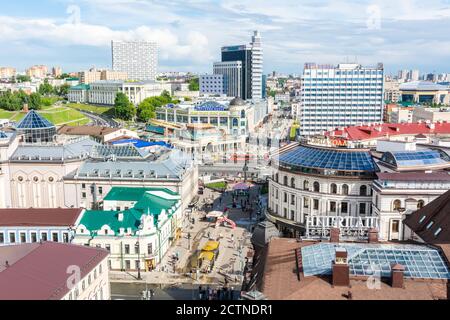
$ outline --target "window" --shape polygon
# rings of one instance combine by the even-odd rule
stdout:
[[[44,233],[41,233],[41,240],[43,241],[47,241],[48,239],[47,233],[46,232],[42,232]]]
[[[278,184],[279,178],[278,172],[275,176],[275,180]]]
[[[419,221],[419,223],[422,223],[426,218],[426,217],[424,214]]]
[[[97,279],[97,269],[94,269],[94,279]]]
[[[110,244],[105,244],[105,249],[110,252],[111,250]]]
[[[102,264],[100,264],[99,267],[99,274],[102,274],[102,270],[103,272],[102,268]]]
[[[58,242],[58,233],[53,232],[52,235],[52,241],[57,242]]]
[[[330,204],[330,212],[336,212],[336,203],[335,201],[331,201]]]
[[[295,205],[295,195],[291,195],[291,205]]]
[[[442,230],[442,228],[440,227],[435,231],[434,235],[435,237],[439,235],[439,234]]]
[[[303,184],[303,186],[304,190],[309,191],[309,181],[305,180]]]
[[[5,241],[4,237],[4,233],[2,231],[0,234],[0,244],[3,244]]]
[[[348,203],[346,202],[342,202],[341,205],[341,213],[348,213]]]
[[[81,187],[83,188],[81,189],[85,189],[86,188],[86,184],[84,182]]]
[[[360,196],[367,196],[367,186],[364,185],[360,187]]]
[[[317,199],[313,199],[313,209],[315,210],[319,210],[319,200]]]
[[[92,281],[91,274],[89,274],[88,279],[88,285],[90,285]]]
[[[37,242],[37,233],[35,232],[31,232],[31,242],[33,243]]]
[[[22,243],[26,243],[26,234],[25,232],[21,232],[20,235],[20,242]]]
[[[69,236],[67,232],[64,232],[63,235],[63,241],[64,243],[68,243],[69,241]]]
[[[331,184],[330,190],[331,194],[337,194],[337,185],[333,183],[334,184]]]
[[[121,207],[116,207],[116,211],[120,211],[121,209]]]
[[[393,220],[392,223],[392,232],[394,233],[398,233],[399,231],[399,220]]]
[[[275,192],[276,196],[275,194],[275,197],[278,201],[279,194],[278,196],[278,189],[276,189]]]
[[[291,210],[291,214],[290,218],[291,220],[295,220],[295,214],[293,210]]]
[[[397,200],[394,200],[393,205],[393,209],[394,211],[398,211],[401,207],[401,202],[398,198]]]
[[[152,243],[149,243],[147,247],[147,251],[149,255],[153,254],[153,248]]]
[[[426,227],[426,229],[430,229],[434,223],[432,220]]]
[[[109,270],[112,270],[112,264],[111,260],[108,260],[108,266]]]
[[[364,203],[360,203],[359,206],[359,213],[362,214],[366,214],[366,204]]]
[[[284,203],[287,203],[288,199],[287,201],[287,194],[288,193],[284,192]]]
[[[11,243],[15,243],[16,241],[15,234],[14,232],[10,232],[9,235],[9,242]]]
[[[127,243],[125,246],[125,254],[130,254],[130,247]]]
[[[309,208],[309,198],[306,198],[305,196],[304,201],[304,208]]]
[[[320,192],[320,186],[319,182],[314,182],[313,186],[314,192]]]
[[[131,269],[131,265],[130,260],[125,260],[125,268],[126,270],[130,270]]]
[[[86,286],[85,281],[84,279],[82,282],[82,290],[84,291]]]
[[[82,192],[82,196],[81,194],[82,198],[82,199],[86,199],[86,192]]]
[[[285,208],[283,208],[283,217],[287,218],[287,209]]]
[[[103,194],[103,187],[98,187],[98,192],[100,195]]]
[[[284,176],[283,182],[284,180],[283,184],[286,186],[288,186],[288,177],[286,176]]]
[[[295,188],[295,178],[291,178],[291,187],[294,188]]]
[[[420,209],[424,207],[424,201],[423,200],[419,200],[417,204],[417,209]]]
[[[140,243],[136,243],[135,246],[135,254],[139,254],[140,250],[138,249],[140,249],[139,244]]]

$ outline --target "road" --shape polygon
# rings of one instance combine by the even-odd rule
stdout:
[[[92,123],[93,123],[97,126],[111,127],[115,128],[119,127],[119,124],[115,121],[105,116],[102,116],[88,111],[77,109],[77,110],[90,119]]]

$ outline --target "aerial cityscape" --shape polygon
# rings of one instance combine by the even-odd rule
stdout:
[[[64,300],[233,301],[267,301],[248,314],[272,314],[271,300],[450,300],[450,64],[450,3],[446,1],[336,1],[257,1],[150,1],[22,1],[6,3],[0,21],[0,158],[0,300]],[[203,309],[191,310],[186,303],[176,314],[208,316],[217,310]]]

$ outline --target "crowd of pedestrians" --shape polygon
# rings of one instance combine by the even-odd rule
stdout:
[[[198,290],[198,299],[201,300],[234,300],[235,298],[234,294],[233,287],[228,288],[227,286],[220,287],[217,289],[212,288],[208,286],[209,287],[203,288],[201,285]]]

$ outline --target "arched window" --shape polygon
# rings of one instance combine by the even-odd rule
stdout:
[[[393,205],[393,210],[396,211],[394,210],[399,210],[401,207],[401,201],[399,199],[395,199],[397,200],[394,200]]]
[[[304,190],[309,191],[309,181],[307,180],[305,180],[303,184],[303,186]]]
[[[367,187],[368,186],[364,185],[360,187],[360,196],[367,196]]]
[[[349,189],[348,185],[344,184],[342,187],[342,194],[344,195],[348,195],[349,193]]]
[[[233,118],[232,122],[232,126],[235,127],[237,127],[239,124],[239,122],[237,118]]]
[[[242,110],[241,113],[241,118],[245,118],[245,110]]]
[[[320,186],[319,182],[315,181],[317,182],[314,182],[313,187],[314,192],[320,192]]]
[[[291,187],[294,188],[295,188],[295,178],[292,177],[291,180]]]
[[[288,177],[286,176],[284,176],[284,179],[283,184],[286,186],[288,186]]]
[[[425,204],[423,200],[419,200],[417,204],[417,209],[419,209],[423,208]]]
[[[337,185],[333,183],[332,183],[330,188],[330,192],[333,194],[337,194]]]

